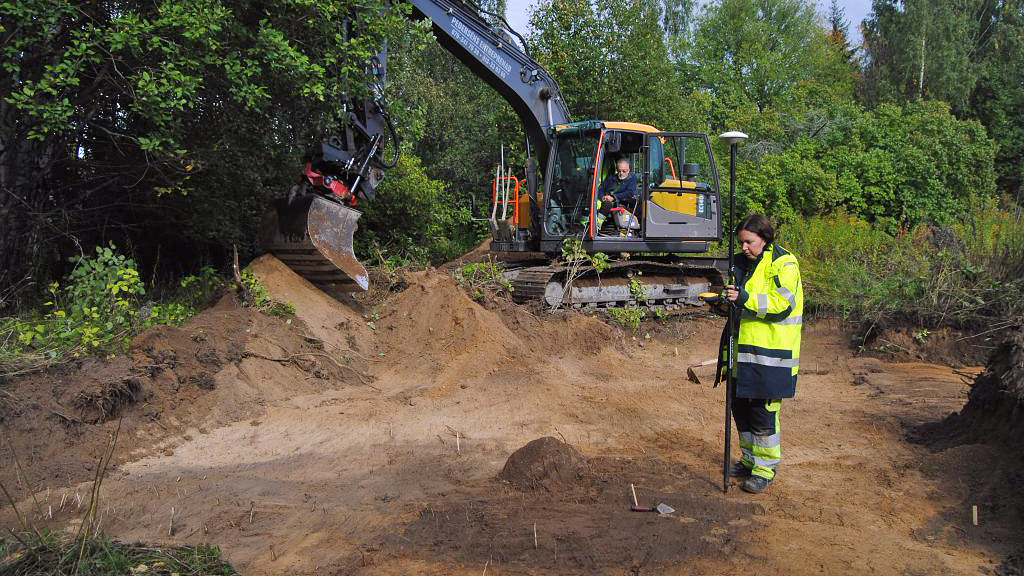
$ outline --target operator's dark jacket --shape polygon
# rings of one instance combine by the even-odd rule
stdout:
[[[631,173],[626,179],[620,180],[615,173],[611,175],[603,181],[598,191],[597,197],[599,199],[605,195],[611,195],[618,203],[633,201],[637,194],[637,180],[636,175]]]

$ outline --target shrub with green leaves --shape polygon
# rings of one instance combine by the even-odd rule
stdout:
[[[443,183],[428,177],[417,157],[402,153],[396,166],[390,170],[378,189],[375,202],[359,206],[363,211],[359,231],[354,240],[356,252],[361,258],[377,256],[382,251],[385,257],[399,256],[420,263],[442,263],[455,258],[473,246],[478,240],[468,207],[455,203],[445,191]]]
[[[1024,235],[1016,217],[991,200],[974,199],[960,224],[947,228],[921,225],[890,234],[881,227],[843,213],[794,221],[780,228],[780,242],[799,257],[807,310],[836,313],[865,327],[884,324],[899,319],[924,328],[947,326],[970,329],[988,326],[1024,314],[1024,305],[1019,296],[1024,288]]]
[[[455,271],[455,277],[460,286],[469,293],[474,300],[482,300],[485,295],[485,289],[494,291],[496,295],[511,295],[513,287],[510,281],[503,276],[503,267],[497,263],[492,261],[487,262],[471,263],[461,267]]]
[[[18,320],[14,323],[19,346],[14,349],[16,353],[23,349],[45,350],[48,356],[55,357],[61,349],[72,348],[74,357],[112,344],[126,344],[139,312],[139,298],[146,293],[133,260],[116,252],[116,247],[112,244],[106,247],[97,247],[94,256],[77,258],[75,267],[65,280],[65,285],[53,281],[48,288],[49,300],[44,304],[45,312],[41,317]]]
[[[638,331],[642,320],[646,317],[646,311],[642,308],[614,308],[608,310],[609,316],[619,325],[630,330],[634,334]]]
[[[631,277],[628,283],[628,287],[631,298],[637,302],[642,304],[647,303],[646,290],[642,282],[636,277]]]
[[[566,264],[580,266],[589,266],[593,268],[596,273],[600,274],[606,270],[610,264],[610,258],[606,253],[600,252],[589,254],[584,250],[581,238],[567,238],[563,240],[561,247],[561,258]]]
[[[803,216],[830,214],[840,210],[877,225],[892,235],[923,222],[950,225],[960,219],[974,199],[992,197],[997,189],[994,162],[996,147],[979,122],[957,119],[943,102],[915,102],[900,106],[885,104],[870,112],[844,105],[815,115],[809,114],[789,130],[779,125],[775,137],[789,142],[759,138],[746,145],[744,152],[754,157],[752,161],[739,162],[737,199],[741,213],[762,212],[781,222],[792,222]]]
[[[226,286],[211,267],[204,267],[198,275],[190,275],[181,280],[172,296],[158,302],[142,302],[147,293],[133,259],[118,252],[115,245],[96,247],[94,254],[77,258],[72,272],[61,282],[52,282],[47,289],[47,300],[41,310],[0,321],[0,373],[8,374],[42,367],[70,357],[124,351],[132,337],[144,329],[159,324],[180,325],[212,301]]]

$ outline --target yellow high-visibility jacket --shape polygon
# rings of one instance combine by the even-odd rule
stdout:
[[[802,286],[798,262],[794,256],[776,243],[766,247],[756,262],[749,261],[743,253],[736,256],[738,282],[741,287],[739,297],[736,302],[740,313],[736,345],[736,397],[776,399],[794,397],[799,364],[803,305]],[[728,340],[724,331],[718,375],[724,378]]]

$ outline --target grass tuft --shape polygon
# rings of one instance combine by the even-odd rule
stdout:
[[[165,576],[178,575],[233,576],[239,573],[221,558],[220,550],[215,546],[205,545],[167,548],[117,542],[103,535],[93,536],[86,540],[85,545],[71,537],[60,533],[45,531],[19,534],[12,544],[0,539],[0,573],[12,576],[59,576],[75,574],[82,576],[105,576],[141,574]]]

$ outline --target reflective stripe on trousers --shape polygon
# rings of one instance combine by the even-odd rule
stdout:
[[[734,415],[739,432],[742,455],[741,461],[754,475],[770,479],[774,478],[775,471],[781,459],[781,443],[779,414],[781,406],[781,400],[770,401],[758,399],[736,399]]]

